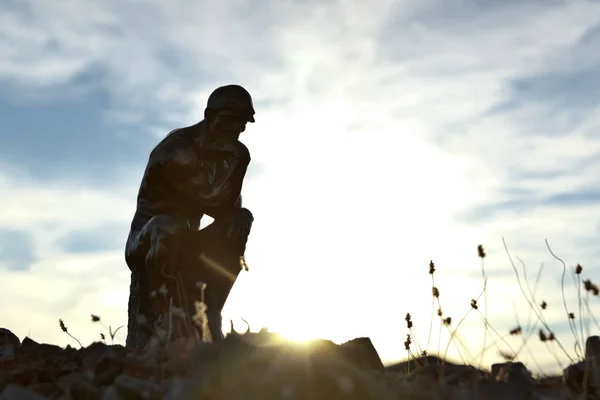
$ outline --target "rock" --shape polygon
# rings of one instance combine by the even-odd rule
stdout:
[[[18,337],[9,330],[5,328],[0,328],[0,345],[12,345],[16,347],[20,347],[20,341]]]
[[[114,386],[110,386],[105,389],[103,393],[102,400],[121,400],[121,398],[117,390]]]
[[[131,377],[126,375],[120,375],[115,381],[114,385],[120,397],[124,400],[147,400],[160,399],[162,398],[161,389],[159,386],[150,381]]]
[[[385,370],[383,364],[369,337],[362,337],[351,340],[342,344],[341,348],[348,351],[346,353],[348,358],[358,366],[362,366],[381,371]]]
[[[436,399],[475,399],[484,398],[496,400],[532,398],[538,400],[593,398],[600,378],[594,365],[598,357],[599,337],[589,337],[586,346],[587,360],[565,368],[564,376],[535,380],[522,363],[493,364],[491,374],[468,365],[444,362],[433,356],[423,357],[382,369],[381,361],[369,338],[358,338],[340,345],[327,340],[317,340],[298,346],[267,332],[229,335],[223,340],[212,343],[202,343],[189,339],[180,339],[155,348],[133,349],[96,342],[83,349],[62,348],[25,338],[10,361],[0,362],[0,400],[39,400],[44,399],[91,400],[168,399],[204,398],[214,400],[242,398],[250,400],[267,398],[304,399]],[[9,340],[3,343],[12,346],[16,343],[11,335],[5,335]],[[586,367],[589,374],[588,385],[583,386]],[[410,374],[405,373],[410,362]],[[586,388],[588,396],[581,395]]]
[[[194,374],[181,385],[175,385],[171,392],[167,394],[167,399],[206,397],[215,400],[237,398],[243,393],[243,399],[283,398],[290,399],[395,399],[392,391],[381,382],[379,377],[371,368],[359,367],[352,362],[348,362],[347,349],[326,340],[316,340],[303,345],[292,345],[272,334],[266,334],[231,335],[216,344],[199,348],[197,353],[191,357],[191,364]],[[206,358],[211,359],[209,363],[195,361]],[[250,371],[258,371],[256,375]]]
[[[504,363],[493,364],[491,370],[491,383],[488,387],[491,399],[512,399],[516,400],[523,399],[531,399],[533,395],[534,381],[524,364],[520,362],[508,362]]]
[[[586,343],[586,358],[593,357],[600,357],[600,336],[591,336],[587,338]]]
[[[586,347],[585,352],[586,356],[585,360],[572,364],[563,370],[563,376],[565,383],[567,392],[570,396],[574,397],[585,392],[588,396],[598,396],[600,399],[600,337],[596,336],[589,336],[586,341]]]
[[[428,355],[419,357],[389,365],[385,367],[386,371],[403,374],[414,371],[425,366],[433,365],[437,365],[454,366],[458,364],[444,360],[436,356],[432,355]]]
[[[493,364],[491,370],[491,379],[497,382],[508,383],[516,383],[516,382],[531,386],[533,384],[533,380],[531,374],[522,362],[506,362],[502,363]]]
[[[477,381],[483,379],[486,375],[485,371],[476,368],[468,365],[462,365],[446,361],[434,355],[427,355],[391,365],[385,368],[386,371],[401,375],[409,375],[408,380],[421,379],[429,379],[437,383],[442,383],[450,385],[457,385],[464,382],[471,381]]]
[[[0,400],[46,400],[46,397],[42,396],[27,388],[18,385],[12,384],[8,384],[0,395]]]
[[[124,366],[123,359],[119,360],[116,355],[104,355],[98,362],[95,367],[94,372],[94,383],[97,385],[107,385],[112,384],[118,375],[122,373]]]
[[[19,354],[25,355],[30,353],[37,354],[43,354],[47,356],[63,354],[66,352],[73,355],[75,350],[71,349],[71,350],[64,349],[59,346],[43,343],[39,343],[27,337],[26,337],[19,348]]]
[[[0,362],[10,361],[15,357],[17,350],[20,345],[20,341],[18,337],[9,330],[4,328],[0,328]]]
[[[99,400],[101,397],[101,390],[95,384],[91,373],[85,373],[77,372],[58,378],[57,386],[61,389],[63,393],[66,393],[70,399],[95,400]]]
[[[600,397],[600,364],[600,357],[596,356],[588,357],[584,360],[570,365],[562,371],[567,391],[572,397],[586,392],[588,396],[595,395]]]
[[[28,337],[25,337],[22,342],[21,347],[24,350],[26,350],[32,347],[36,347],[39,346],[39,343],[33,340]]]
[[[413,370],[408,379],[412,381],[413,380],[425,377],[435,383],[454,386],[462,384],[466,382],[477,382],[483,379],[484,375],[484,372],[474,367],[466,365],[459,365],[435,363],[420,366]]]
[[[100,342],[96,342],[85,348],[80,350],[80,357],[83,368],[92,372],[94,377],[94,383],[99,386],[112,384],[114,380],[124,370],[125,348],[117,345],[109,346]]]
[[[3,362],[10,361],[15,357],[16,353],[17,350],[15,346],[6,344],[8,345],[0,345],[0,362]]]

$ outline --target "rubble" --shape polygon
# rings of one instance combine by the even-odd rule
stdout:
[[[565,369],[563,377],[534,379],[522,363],[493,364],[491,373],[470,366],[445,363],[431,356],[413,360],[410,374],[402,369],[407,363],[384,368],[369,338],[358,338],[341,345],[325,340],[318,340],[305,344],[287,342],[275,334],[266,332],[228,335],[224,340],[214,343],[205,343],[184,339],[142,350],[97,342],[80,349],[38,343],[27,337],[22,342],[7,329],[0,329],[0,400],[33,400],[56,399],[80,400],[181,399],[376,399],[537,399],[541,400],[595,398],[600,380],[596,363],[600,341],[597,336],[588,338],[586,345],[586,360],[574,364]]]

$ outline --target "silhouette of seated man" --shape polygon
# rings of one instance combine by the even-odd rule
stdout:
[[[125,257],[131,276],[127,346],[142,347],[146,345],[160,316],[168,313],[167,296],[173,298],[174,305],[183,309],[188,317],[194,315],[194,301],[200,300],[203,294],[207,309],[209,331],[214,341],[223,338],[221,327],[221,311],[241,268],[241,258],[244,254],[253,219],[251,212],[242,206],[241,195],[242,184],[251,158],[247,147],[239,141],[240,134],[245,131],[247,122],[255,122],[252,98],[244,88],[238,85],[228,85],[217,88],[209,97],[203,120],[194,125],[173,130],[151,151],[139,190],[136,208],[126,245]],[[204,214],[213,217],[213,223],[200,230],[200,222]],[[169,291],[165,297],[163,291],[155,292],[163,286]],[[198,286],[201,282],[207,284],[203,293]]]

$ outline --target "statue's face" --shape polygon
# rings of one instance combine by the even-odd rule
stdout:
[[[216,113],[209,123],[209,128],[212,137],[214,134],[214,139],[221,141],[233,141],[239,139],[240,134],[246,130],[247,116],[235,110],[222,109]]]

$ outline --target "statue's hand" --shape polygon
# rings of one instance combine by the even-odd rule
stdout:
[[[233,216],[232,215],[233,220],[227,235],[229,237],[246,237],[249,235],[254,219],[253,215],[248,209],[244,208],[240,208],[235,210]]]
[[[251,156],[248,148],[243,143],[238,140],[234,141],[233,146],[235,150],[236,158],[237,158],[246,163],[250,163],[251,159]]]

